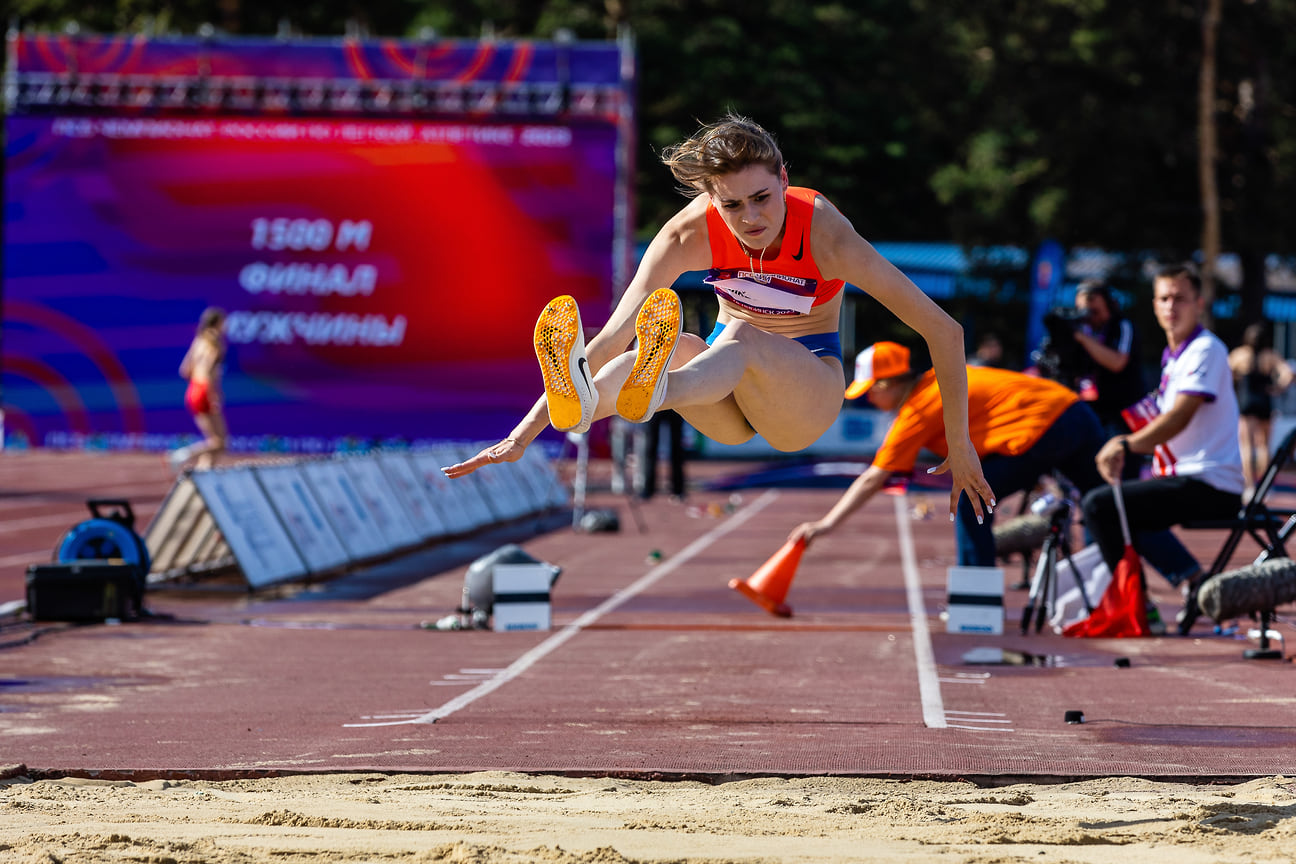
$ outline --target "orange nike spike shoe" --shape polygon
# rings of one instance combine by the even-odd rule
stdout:
[[[584,336],[578,305],[573,297],[564,295],[550,301],[537,320],[534,332],[534,347],[543,377],[550,422],[557,431],[587,432],[592,423],[598,399],[586,358]]]
[[[637,317],[635,329],[638,341],[637,357],[629,376],[619,392],[617,403],[617,413],[630,422],[643,423],[652,417],[665,396],[668,369],[679,340],[682,324],[682,310],[678,295],[668,287],[653,292],[645,302]]]

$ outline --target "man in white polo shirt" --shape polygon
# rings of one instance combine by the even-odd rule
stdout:
[[[1163,267],[1154,279],[1154,313],[1167,338],[1160,383],[1153,395],[1126,414],[1134,431],[1109,439],[1096,456],[1097,469],[1109,483],[1118,483],[1128,454],[1153,454],[1153,478],[1124,482],[1121,486],[1131,533],[1166,528],[1188,521],[1235,518],[1240,508],[1243,479],[1238,438],[1238,410],[1225,344],[1200,324],[1204,303],[1196,270],[1190,263]],[[1124,543],[1110,485],[1091,490],[1083,499],[1085,522],[1113,572],[1123,553]],[[1196,597],[1201,567],[1183,579],[1186,606],[1178,615],[1178,631],[1186,636],[1199,614]]]

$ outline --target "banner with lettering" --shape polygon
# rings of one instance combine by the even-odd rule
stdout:
[[[615,221],[625,210],[624,128],[597,117],[425,117],[154,114],[49,110],[9,115],[5,172],[3,394],[6,442],[15,445],[161,449],[197,431],[183,405],[184,383],[177,371],[204,307],[217,306],[227,311],[226,412],[236,448],[325,452],[354,439],[478,439],[505,435],[543,390],[530,339],[535,318],[548,300],[562,293],[577,297],[586,323],[597,327],[609,315],[625,229]]]

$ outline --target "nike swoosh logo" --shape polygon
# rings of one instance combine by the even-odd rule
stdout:
[[[592,389],[592,383],[587,368],[587,362],[586,358],[582,357],[578,359],[578,366],[588,386]]]
[[[794,261],[799,261],[803,258],[804,242],[804,234],[801,234],[798,250],[792,257]]]

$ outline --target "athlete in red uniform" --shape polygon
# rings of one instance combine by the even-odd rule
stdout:
[[[535,344],[547,392],[504,440],[444,471],[457,478],[492,462],[518,460],[526,447],[550,423],[559,430],[583,431],[595,420],[615,414],[644,423],[658,409],[675,409],[699,432],[720,443],[738,444],[759,433],[775,449],[792,452],[808,447],[828,429],[840,411],[844,376],[837,336],[844,281],[867,291],[926,339],[942,394],[950,454],[938,470],[952,472],[951,514],[965,491],[978,514],[995,503],[968,432],[966,371],[962,327],[878,253],[824,197],[811,189],[790,188],[781,152],[770,134],[749,119],[731,115],[663,153],[663,161],[696,196],[660,229],[605,327],[585,346],[576,302],[568,296],[550,302],[537,323]],[[682,273],[707,269],[719,303],[717,330],[708,339],[680,332],[680,301],[669,288]]]
[[[203,312],[194,338],[180,365],[180,375],[188,380],[184,403],[204,437],[202,441],[179,448],[168,454],[168,462],[177,470],[191,460],[199,468],[210,468],[217,456],[225,450],[228,432],[222,408],[221,370],[225,352],[225,340],[223,332],[225,316],[221,309],[211,307]]]

